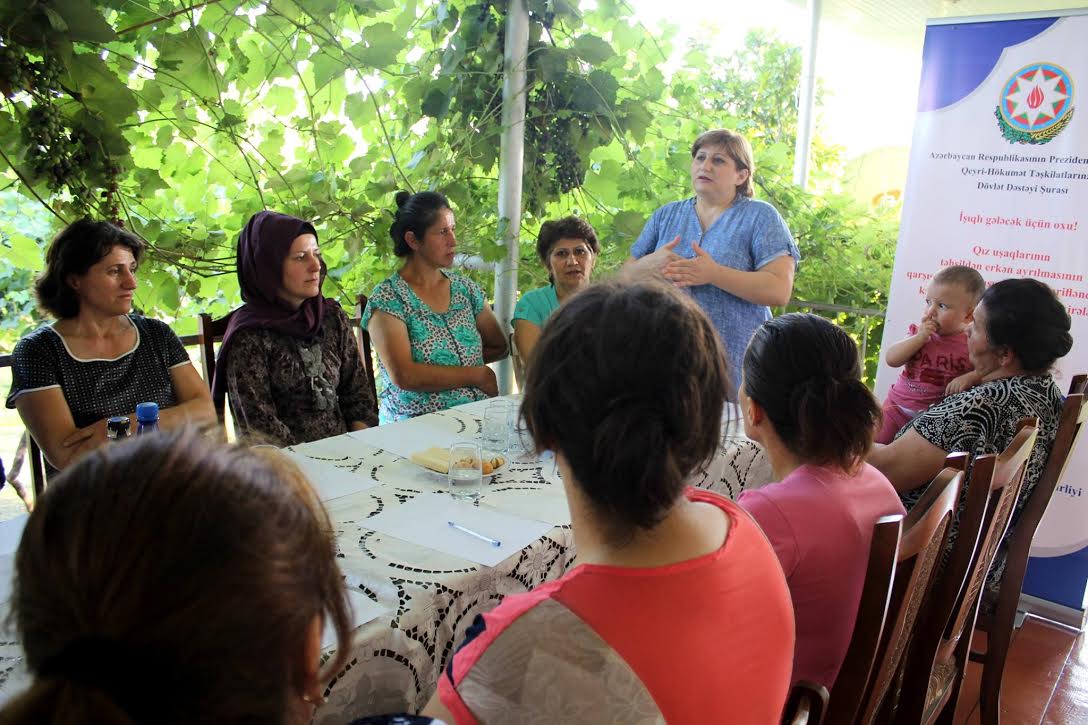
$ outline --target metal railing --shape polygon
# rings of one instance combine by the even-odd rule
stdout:
[[[854,315],[863,319],[863,326],[860,344],[860,354],[863,367],[867,356],[867,348],[871,322],[873,318],[885,319],[886,311],[872,308],[862,308],[826,303],[819,303],[796,299],[792,299],[787,305],[786,309],[804,309],[819,312],[830,312]]]

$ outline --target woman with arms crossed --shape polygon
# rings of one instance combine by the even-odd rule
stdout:
[[[498,394],[496,375],[486,364],[507,355],[507,341],[479,286],[465,277],[444,271],[453,265],[457,244],[454,215],[445,196],[436,192],[411,193],[400,191],[396,197],[397,210],[390,230],[396,256],[406,259],[401,269],[374,289],[360,323],[369,330],[378,353],[381,381],[379,413],[382,423],[406,419]]]
[[[106,419],[115,416],[128,416],[135,426],[135,407],[140,402],[156,402],[160,409],[160,429],[188,423],[214,423],[216,418],[208,388],[196,371],[178,337],[165,323],[132,313],[138,265],[145,249],[142,240],[112,224],[85,219],[71,224],[56,237],[48,249],[45,268],[34,285],[40,306],[58,319],[21,339],[14,350],[12,384],[6,407],[17,409],[26,427],[42,449],[51,470],[63,468],[106,441]]]

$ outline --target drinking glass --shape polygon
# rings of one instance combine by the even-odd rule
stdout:
[[[491,453],[506,453],[508,433],[508,414],[509,402],[502,400],[497,400],[489,403],[485,408],[482,426],[482,442],[484,451]]]
[[[526,426],[525,421],[521,413],[520,401],[509,406],[507,422],[508,432],[508,451],[511,456],[521,456],[532,452],[534,445],[530,434]]]
[[[449,453],[448,482],[451,495],[456,499],[474,501],[480,496],[482,489],[482,457],[480,447],[476,442],[456,442],[450,446]]]

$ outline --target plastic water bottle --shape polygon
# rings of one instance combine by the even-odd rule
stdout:
[[[126,439],[130,434],[130,419],[126,416],[110,417],[107,421],[107,438],[112,442]]]
[[[139,403],[136,408],[137,426],[137,435],[142,435],[158,431],[159,409],[158,404],[154,402]]]

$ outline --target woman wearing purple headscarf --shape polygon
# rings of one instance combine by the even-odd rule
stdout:
[[[219,403],[227,392],[238,436],[254,435],[287,445],[320,439],[378,424],[376,409],[349,320],[337,302],[320,294],[327,268],[321,258],[315,227],[300,219],[267,210],[253,215],[240,235],[237,257],[237,271],[244,305],[232,315],[220,349],[212,392]]]

